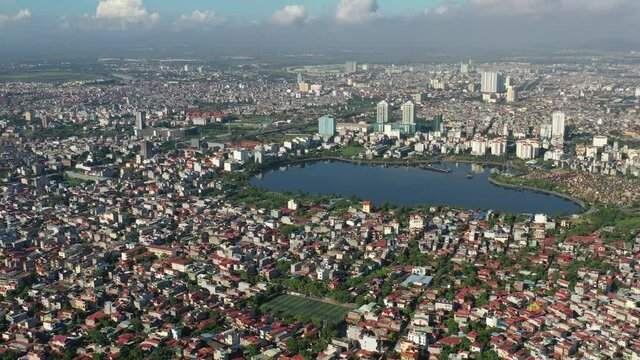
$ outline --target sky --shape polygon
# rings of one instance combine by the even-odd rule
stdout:
[[[268,17],[277,10],[283,8],[287,5],[303,5],[309,13],[315,16],[322,16],[337,6],[338,1],[306,0],[292,1],[288,0],[147,0],[143,2],[148,11],[168,15],[175,17],[185,13],[190,13],[196,10],[206,10],[218,12],[221,16],[245,19],[253,21],[259,21]],[[41,15],[54,16],[80,16],[95,13],[99,0],[0,0],[0,11],[6,14],[26,8],[36,11]],[[416,10],[439,5],[444,2],[440,0],[379,0],[378,4],[388,15],[399,16],[404,15]],[[133,5],[136,1],[128,1]]]
[[[367,52],[381,54],[408,54],[421,52],[470,54],[514,51],[551,52],[566,49],[639,50],[640,16],[640,0],[0,0],[0,49],[0,57],[15,58],[34,56],[119,56],[132,53],[153,52],[178,55],[182,53],[207,55],[240,53],[251,55],[268,52],[279,53],[322,52]]]

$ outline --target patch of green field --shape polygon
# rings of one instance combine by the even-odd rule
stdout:
[[[284,294],[264,304],[264,307],[279,316],[286,317],[292,317],[301,321],[321,324],[324,319],[330,323],[337,324],[343,321],[349,311],[347,307],[327,303],[320,301],[302,297]]]
[[[340,154],[344,157],[349,157],[356,156],[365,151],[363,147],[355,145],[349,145],[349,146],[342,148]]]
[[[0,73],[0,82],[58,82],[81,81],[89,81],[101,79],[109,79],[109,76],[104,76],[92,74],[88,74],[60,71],[41,71],[37,72],[13,73]]]

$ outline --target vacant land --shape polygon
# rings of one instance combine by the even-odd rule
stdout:
[[[265,307],[269,310],[280,316],[286,317],[288,316],[303,321],[311,321],[315,323],[322,323],[323,320],[327,320],[329,323],[336,324],[342,322],[350,309],[345,306],[338,305],[303,297],[291,295],[282,295],[265,304]]]
[[[0,73],[0,82],[59,82],[82,81],[88,81],[102,79],[109,79],[109,77],[105,76],[62,71],[40,71],[36,72],[5,73]]]

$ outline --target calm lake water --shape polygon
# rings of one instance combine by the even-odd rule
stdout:
[[[484,209],[523,213],[577,213],[580,209],[579,205],[560,197],[528,190],[510,189],[491,184],[489,180],[491,167],[460,163],[444,163],[435,166],[451,169],[451,173],[443,173],[412,167],[386,167],[326,161],[289,166],[285,169],[271,171],[254,177],[251,181],[253,185],[272,191],[282,192],[318,194],[335,194],[343,196],[354,195],[362,199],[370,200],[378,206],[386,201],[401,205],[412,206],[425,204],[430,205],[460,206],[465,208]],[[476,173],[472,178],[467,177],[471,172]]]

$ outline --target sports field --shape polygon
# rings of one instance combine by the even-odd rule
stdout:
[[[336,324],[341,322],[349,311],[349,307],[337,305],[303,297],[285,294],[278,297],[265,304],[265,307],[277,315],[284,316],[289,316],[304,321],[311,321],[315,323],[325,320],[331,323]]]

